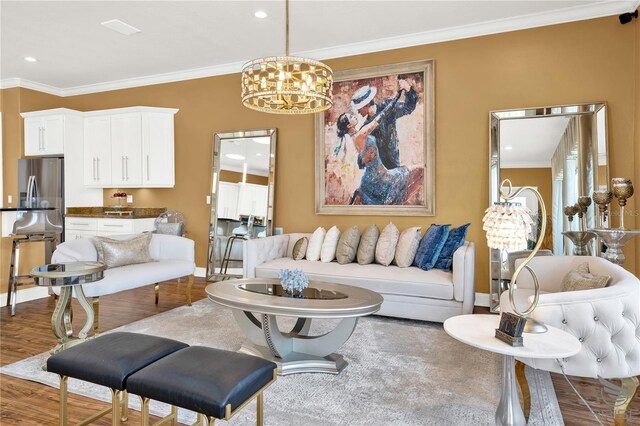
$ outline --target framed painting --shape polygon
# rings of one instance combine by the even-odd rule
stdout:
[[[316,213],[342,215],[414,215],[435,216],[434,60],[422,61],[335,72],[333,87],[333,104],[331,108],[315,115]]]

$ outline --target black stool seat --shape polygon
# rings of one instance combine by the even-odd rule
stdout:
[[[60,352],[47,359],[47,371],[93,383],[106,386],[112,389],[124,390],[127,378],[132,374],[145,367],[170,354],[188,347],[185,343],[165,338],[134,333],[114,332],[97,337]]]
[[[219,419],[225,418],[225,409],[229,403],[233,411],[241,405],[273,380],[276,364],[261,358],[233,352],[206,347],[191,346],[170,355],[146,367],[129,377],[127,381],[127,390],[131,393],[177,406]]]

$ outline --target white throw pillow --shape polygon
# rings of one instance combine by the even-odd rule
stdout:
[[[421,238],[421,227],[411,227],[402,231],[399,237],[395,255],[395,264],[399,267],[409,267],[413,263]]]
[[[322,245],[320,259],[323,262],[327,263],[331,262],[335,259],[337,247],[340,235],[340,231],[335,225],[327,232]]]
[[[375,255],[375,259],[377,263],[387,266],[393,261],[399,236],[399,230],[393,223],[389,223],[382,231],[376,245]]]
[[[326,234],[326,230],[322,227],[318,227],[313,233],[309,241],[306,254],[306,259],[310,261],[316,261],[320,259],[320,255],[323,242]]]

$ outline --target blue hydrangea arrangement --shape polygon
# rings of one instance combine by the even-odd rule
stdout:
[[[298,269],[288,270],[290,269],[283,269],[279,271],[278,276],[281,280],[281,285],[288,293],[292,293],[297,292],[299,296],[303,289],[307,288],[309,281],[307,277],[302,270]]]

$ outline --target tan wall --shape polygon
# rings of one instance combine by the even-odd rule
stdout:
[[[487,251],[481,225],[482,214],[488,203],[488,113],[493,110],[599,101],[608,101],[609,136],[612,176],[634,174],[634,160],[640,164],[634,150],[634,92],[629,90],[640,72],[632,54],[638,23],[621,26],[615,16],[600,19],[337,59],[326,62],[336,71],[371,66],[434,58],[436,65],[436,217],[317,216],[314,209],[314,128],[312,116],[281,116],[254,112],[241,106],[238,74],[64,98],[63,105],[80,111],[142,105],[180,108],[175,120],[176,150],[176,187],[172,189],[142,189],[133,191],[136,205],[152,207],[157,206],[183,211],[188,219],[190,236],[196,240],[197,266],[204,266],[208,233],[208,209],[204,198],[210,191],[212,139],[214,132],[277,127],[278,137],[275,225],[284,228],[285,232],[311,231],[316,227],[337,225],[342,229],[354,224],[363,226],[373,222],[382,225],[392,221],[402,228],[415,225],[427,226],[431,223],[451,223],[455,225],[471,222],[468,238],[477,243],[476,286],[479,292],[488,292]],[[628,269],[635,271],[640,259],[631,245],[626,251]],[[634,218],[628,218],[628,226],[635,227]]]
[[[635,52],[634,56],[635,64],[635,68],[634,72],[635,78],[635,98],[634,105],[635,109],[634,113],[633,126],[634,133],[632,150],[635,154],[633,157],[635,162],[634,172],[628,171],[629,175],[633,175],[637,190],[637,193],[640,193],[640,105],[640,23],[635,19],[635,35],[634,39],[635,43]],[[640,275],[640,238],[634,238],[635,246],[635,272],[636,276]],[[640,226],[640,222],[637,218],[640,214],[640,195],[635,196],[633,205],[635,208],[635,223],[631,224],[636,229]],[[625,250],[627,256],[630,256],[631,250]]]
[[[220,181],[237,183],[242,181],[242,173],[226,170],[222,170],[220,173]],[[256,175],[248,174],[246,176],[246,182],[251,184],[266,185],[268,184],[268,177]]]
[[[540,193],[546,206],[550,211],[552,198],[552,177],[551,168],[502,168],[500,171],[500,180],[506,179],[510,179],[513,186],[517,187],[528,186],[536,187]]]

